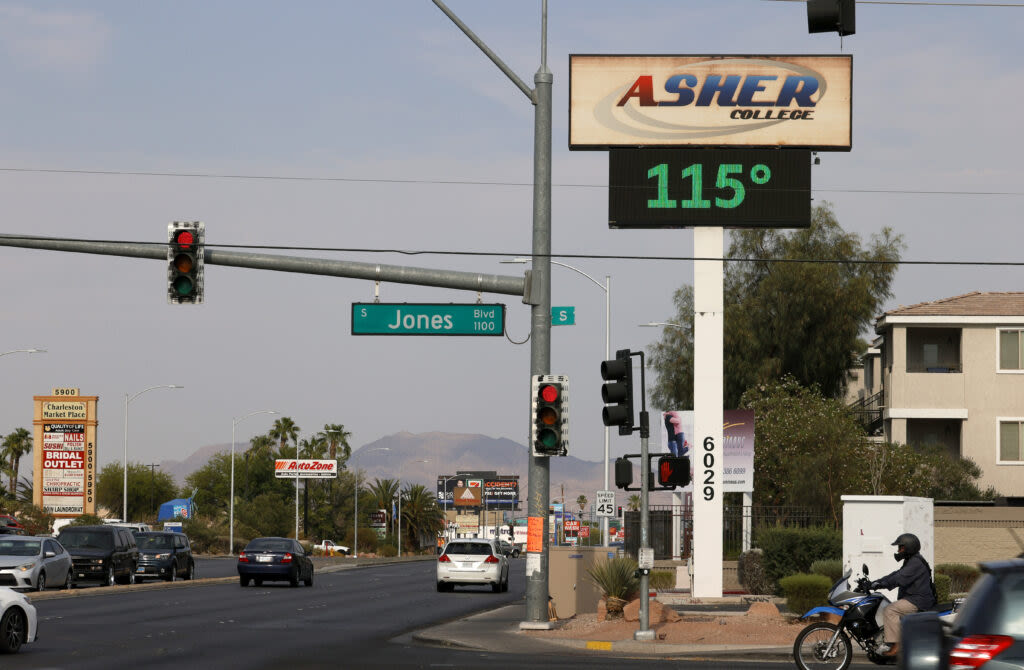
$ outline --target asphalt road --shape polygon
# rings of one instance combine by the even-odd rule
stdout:
[[[561,668],[614,669],[645,667],[779,669],[780,663],[754,663],[708,659],[626,659],[570,652],[543,655],[483,652],[422,645],[411,637],[418,630],[523,599],[524,591],[524,560],[513,560],[509,593],[495,594],[487,588],[459,588],[453,593],[436,593],[433,562],[392,564],[317,574],[313,587],[290,588],[285,582],[242,588],[236,582],[202,585],[182,582],[153,590],[90,588],[36,601],[40,622],[40,641],[22,648],[19,654],[0,658],[3,670],[30,668],[81,670],[140,667],[149,668],[267,668],[501,668],[516,669]],[[231,559],[214,559],[234,570]]]

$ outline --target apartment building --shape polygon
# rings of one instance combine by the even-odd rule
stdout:
[[[1024,499],[1024,292],[976,292],[888,311],[876,320],[875,329],[878,338],[864,357],[864,406],[876,408],[879,431],[886,441],[911,444],[940,443],[952,454],[970,458],[982,468],[981,487],[994,486],[1004,497]]]

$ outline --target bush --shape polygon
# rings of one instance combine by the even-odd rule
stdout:
[[[742,587],[750,594],[769,594],[773,592],[772,582],[767,577],[764,566],[763,551],[757,547],[741,554],[738,559],[738,579]]]
[[[83,514],[73,519],[72,519],[68,525],[77,526],[105,525],[103,519],[96,515],[92,514]]]
[[[833,584],[839,580],[844,575],[842,561],[839,559],[825,559],[818,560],[811,564],[810,571],[813,574],[818,574],[823,575],[829,578]]]
[[[947,575],[950,579],[950,593],[965,593],[969,591],[971,587],[980,575],[980,571],[976,566],[958,563],[946,563],[936,565],[934,569],[937,591],[938,589],[938,579],[939,575]],[[945,602],[941,597],[939,602]]]
[[[649,576],[649,587],[654,590],[663,591],[675,588],[676,580],[676,575],[675,570],[652,570]]]
[[[592,582],[596,584],[606,598],[618,598],[624,600],[629,600],[638,592],[640,584],[636,576],[637,564],[632,558],[622,557],[600,562],[586,570]]]
[[[228,534],[227,529],[219,526],[207,517],[193,517],[188,519],[184,519],[182,523],[182,530],[188,537],[194,554],[225,554],[229,552]],[[239,541],[236,531],[236,551],[242,550],[247,542],[245,540]]]
[[[840,531],[829,527],[798,528],[768,527],[760,530],[757,535],[757,544],[764,552],[764,567],[768,580],[773,584],[778,584],[783,577],[797,573],[809,573],[812,565],[815,561],[833,559],[842,555],[842,536]]]
[[[934,576],[934,582],[936,591],[937,603],[945,603],[951,601],[950,593],[951,577],[946,574],[936,573]]]
[[[816,606],[826,603],[829,590],[833,584],[826,575],[798,573],[782,578],[779,582],[782,593],[786,598],[787,609],[791,612],[801,615]]]

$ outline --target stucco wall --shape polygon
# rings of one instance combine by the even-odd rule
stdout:
[[[935,544],[934,565],[945,563],[959,563],[974,564],[982,561],[997,560],[1015,557],[1024,552],[1024,507],[955,507],[935,506],[934,511],[935,525],[934,534]]]

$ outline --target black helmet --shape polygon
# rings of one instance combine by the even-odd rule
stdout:
[[[891,544],[898,547],[897,551],[894,555],[894,559],[898,561],[903,560],[919,552],[921,548],[921,544],[917,536],[911,533],[903,533]]]

